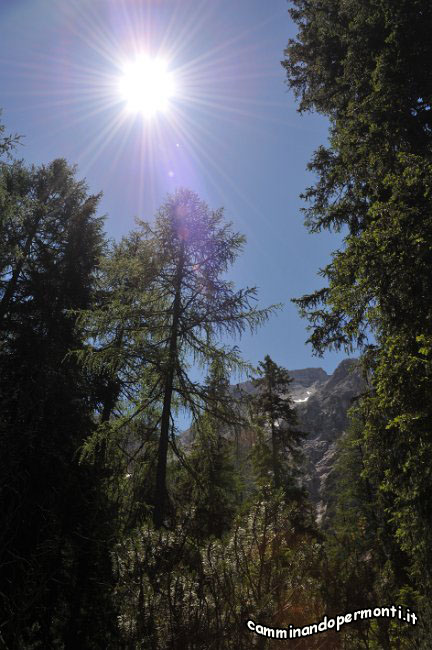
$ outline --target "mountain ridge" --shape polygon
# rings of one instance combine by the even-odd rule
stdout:
[[[348,428],[348,411],[356,398],[360,396],[365,387],[357,360],[347,358],[340,362],[331,375],[320,367],[311,367],[302,369],[288,370],[292,380],[288,395],[293,402],[298,417],[299,429],[306,434],[303,447],[305,457],[304,472],[304,484],[317,508],[317,517],[320,522],[325,514],[328,498],[326,491],[335,460],[338,442]],[[251,380],[231,385],[230,390],[233,397],[241,402],[241,398],[252,394],[257,390]],[[192,430],[188,429],[182,433],[182,442],[186,447],[191,443]],[[247,450],[254,442],[247,436],[248,441],[245,445]]]
[[[320,367],[290,370],[288,371],[293,380],[290,388],[289,395],[294,403],[299,422],[299,428],[307,434],[304,444],[305,464],[305,486],[317,508],[319,521],[325,514],[327,500],[326,491],[328,480],[333,468],[339,439],[345,434],[348,426],[348,411],[355,399],[361,395],[365,387],[357,360],[347,358],[340,362],[331,375]],[[250,380],[231,387],[236,398],[243,392],[249,394],[256,390]]]

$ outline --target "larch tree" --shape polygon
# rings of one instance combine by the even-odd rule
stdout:
[[[156,527],[163,526],[167,512],[167,465],[169,442],[175,450],[175,436],[169,433],[175,429],[174,415],[178,408],[188,409],[195,421],[205,410],[218,409],[211,389],[205,382],[191,377],[190,366],[206,369],[215,361],[231,371],[237,371],[249,367],[242,360],[237,346],[230,346],[222,342],[225,336],[239,336],[248,328],[252,331],[266,320],[275,308],[259,309],[255,306],[256,288],[236,290],[225,274],[243,248],[245,238],[224,221],[222,208],[213,212],[192,190],[178,189],[160,208],[153,224],[138,220],[138,228],[119,244],[107,264],[107,300],[98,311],[82,315],[88,326],[88,334],[99,341],[99,346],[89,350],[85,363],[108,367],[120,379],[121,391],[127,384],[129,401],[136,408],[127,418],[153,410],[154,416],[147,435],[158,434],[153,511],[153,520]],[[122,331],[122,343],[118,345],[118,333]]]
[[[223,277],[235,260],[245,241],[244,236],[231,231],[231,224],[223,223],[223,210],[210,211],[207,205],[195,194],[187,190],[180,190],[166,202],[159,212],[153,229],[145,225],[146,240],[153,255],[157,260],[157,273],[151,285],[152,291],[159,290],[164,297],[168,293],[170,301],[162,318],[169,325],[165,335],[166,343],[163,347],[163,363],[164,386],[156,476],[154,511],[154,523],[157,528],[163,524],[165,512],[167,455],[174,391],[179,395],[181,403],[196,413],[198,404],[210,405],[212,394],[211,389],[192,381],[186,371],[187,354],[203,365],[219,360],[232,368],[241,368],[243,364],[236,348],[227,349],[217,341],[223,335],[240,335],[247,326],[252,330],[267,319],[271,309],[260,310],[250,305],[256,294],[255,288],[235,291],[232,284]]]

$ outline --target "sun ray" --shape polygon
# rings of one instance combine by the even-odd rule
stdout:
[[[262,216],[255,206],[246,195],[238,189],[238,185],[234,181],[225,171],[222,166],[215,162],[215,158],[209,154],[208,148],[201,145],[200,139],[195,136],[191,136],[191,129],[179,124],[179,130],[182,134],[185,143],[190,149],[190,153],[197,161],[200,166],[203,173],[221,196],[227,191],[222,188],[227,186],[231,188],[234,194],[238,196],[245,205],[256,215]],[[184,122],[191,127],[190,118],[184,115]],[[203,133],[207,139],[212,136],[206,130]],[[219,185],[215,179],[223,179],[224,185]],[[205,161],[207,165],[203,165],[202,160],[196,155],[199,154]],[[216,172],[216,177],[208,171],[209,168]],[[200,130],[202,128],[194,123],[194,127]],[[260,248],[260,242],[256,239],[256,243]]]
[[[81,159],[83,160],[87,169],[90,169],[95,161],[114,139],[126,122],[126,117],[122,112],[111,119],[88,143],[84,149],[80,148],[79,154]]]
[[[276,76],[276,72],[262,64],[257,53],[262,45],[254,36],[271,18],[271,14],[253,28],[227,32],[226,38],[197,47],[206,23],[220,19],[216,7],[205,0],[191,4],[187,12],[183,12],[181,2],[172,2],[172,12],[165,5],[151,1],[107,0],[103,11],[91,0],[72,0],[61,7],[61,12],[70,38],[82,45],[79,56],[71,57],[66,47],[55,60],[39,53],[32,62],[12,64],[11,73],[30,80],[27,96],[34,99],[33,105],[46,110],[46,121],[51,119],[50,110],[61,111],[63,124],[53,123],[51,133],[54,138],[64,129],[82,128],[86,124],[92,125],[91,137],[75,144],[76,155],[88,169],[109,149],[108,173],[114,174],[116,164],[126,162],[134,172],[130,182],[136,185],[140,212],[149,197],[152,205],[160,201],[160,193],[183,175],[175,162],[181,160],[186,176],[201,177],[220,189],[222,183],[239,193],[223,165],[211,155],[215,147],[226,156],[230,155],[229,143],[215,135],[224,123],[249,128],[251,135],[265,133],[270,122],[287,125],[288,119],[280,122],[262,108],[277,105],[256,93],[256,84]],[[167,69],[175,80],[176,92],[169,88],[164,99],[158,73],[140,69],[122,89],[120,80],[128,65],[133,67],[140,56],[147,61],[168,61]],[[175,158],[172,149],[179,139],[182,144],[182,156]],[[140,75],[154,87],[148,91],[145,83],[139,90]],[[248,206],[247,196],[240,198]],[[220,125],[213,133],[213,123]],[[161,89],[162,98],[156,97]]]

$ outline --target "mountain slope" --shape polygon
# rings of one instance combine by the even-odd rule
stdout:
[[[325,509],[325,493],[327,480],[333,466],[337,442],[346,430],[348,422],[347,412],[353,402],[362,392],[364,385],[355,359],[345,359],[338,366],[332,375],[328,375],[322,368],[309,368],[288,371],[293,379],[290,394],[294,402],[299,420],[299,428],[307,433],[304,449],[306,458],[306,484],[312,499],[318,505],[318,515],[320,519]],[[243,392],[250,393],[255,391],[251,381],[232,387],[233,393],[237,398]]]

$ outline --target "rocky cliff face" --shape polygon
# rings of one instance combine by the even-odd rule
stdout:
[[[340,363],[332,375],[328,375],[322,368],[310,368],[289,371],[293,380],[290,393],[295,404],[299,420],[299,428],[307,434],[304,448],[306,459],[306,485],[318,509],[319,520],[325,511],[325,499],[326,484],[334,463],[337,442],[347,429],[347,412],[355,398],[361,394],[364,385],[355,360],[347,359]],[[239,394],[240,389],[248,393],[254,390],[252,382],[246,382],[233,389],[234,394]]]
[[[326,487],[334,464],[337,442],[345,432],[348,424],[347,411],[363,390],[364,386],[356,361],[351,359],[346,359],[340,363],[332,375],[328,375],[322,368],[309,368],[289,371],[293,381],[290,388],[290,395],[295,404],[299,422],[299,428],[307,434],[304,446],[305,456],[305,484],[317,509],[318,520],[322,520],[326,507]],[[242,395],[252,393],[256,390],[251,382],[247,381],[230,387],[234,398],[241,399]],[[187,447],[191,440],[191,429],[182,433],[182,443]],[[252,442],[246,435],[243,443],[246,453]]]
[[[334,463],[337,442],[346,430],[348,422],[347,411],[353,403],[353,400],[361,394],[364,386],[356,361],[347,359],[341,362],[332,375],[328,375],[321,369],[309,369],[305,371],[294,371],[290,373],[294,378],[292,394],[295,403],[301,429],[307,433],[307,438],[305,442],[306,468],[306,484],[313,500],[317,505],[319,519],[324,514],[326,497],[325,499],[326,484]],[[317,373],[316,379],[307,385],[300,383],[297,373],[308,373],[307,378],[315,376],[311,374],[312,370]]]

